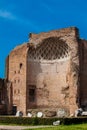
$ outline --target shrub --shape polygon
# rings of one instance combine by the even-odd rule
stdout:
[[[76,124],[87,123],[87,117],[79,117],[75,118],[64,118],[64,120],[62,120],[62,124],[70,125],[71,124]]]
[[[13,117],[9,116],[0,116],[0,123],[6,124],[10,124],[25,125],[52,125],[54,121],[60,120],[61,124],[68,125],[72,124],[76,124],[87,123],[87,117],[72,118],[40,118],[34,117],[36,118],[22,117],[15,117],[11,116]]]

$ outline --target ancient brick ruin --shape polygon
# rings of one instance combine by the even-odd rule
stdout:
[[[80,38],[78,29],[74,27],[69,27],[71,28],[67,28],[38,34],[30,34],[30,41],[21,45],[18,46],[14,49],[11,52],[7,58],[6,63],[6,84],[7,96],[8,100],[5,102],[7,105],[7,113],[9,114],[13,113],[14,114],[17,110],[22,111],[25,116],[28,112],[34,113],[39,111],[43,112],[46,117],[47,112],[51,112],[58,113],[61,109],[65,112],[67,116],[74,114],[75,110],[81,107],[85,110],[87,110],[87,86],[86,88],[87,80],[87,66],[86,68],[87,62],[87,41]]]

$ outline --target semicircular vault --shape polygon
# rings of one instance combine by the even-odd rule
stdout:
[[[67,43],[66,43],[62,40],[58,39],[60,38],[54,37],[49,37],[51,38],[44,39],[41,43],[36,46],[36,49],[34,46],[30,46],[28,54],[29,60],[34,60],[38,61],[43,60],[58,60],[62,59],[62,60],[68,57],[69,57],[70,52],[70,48]]]

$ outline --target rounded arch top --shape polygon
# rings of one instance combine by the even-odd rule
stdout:
[[[47,38],[43,40],[42,41],[42,42],[38,44],[34,47],[33,44],[31,47],[31,45],[29,46],[28,57],[29,60],[39,61],[43,60],[44,62],[44,60],[49,61],[55,60],[59,60],[63,59],[62,60],[69,57],[70,53],[70,48],[66,42],[62,40],[57,37],[51,37]]]

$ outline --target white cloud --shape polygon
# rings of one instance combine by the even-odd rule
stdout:
[[[0,10],[0,17],[12,20],[16,19],[16,17],[10,12],[4,10]]]
[[[5,18],[3,19],[11,20],[17,23],[17,24],[21,24],[19,25],[30,27],[36,30],[38,30],[38,25],[37,27],[35,23],[34,22],[34,21],[28,19],[24,19],[19,16],[14,15],[13,13],[5,10],[0,10],[0,18]]]

